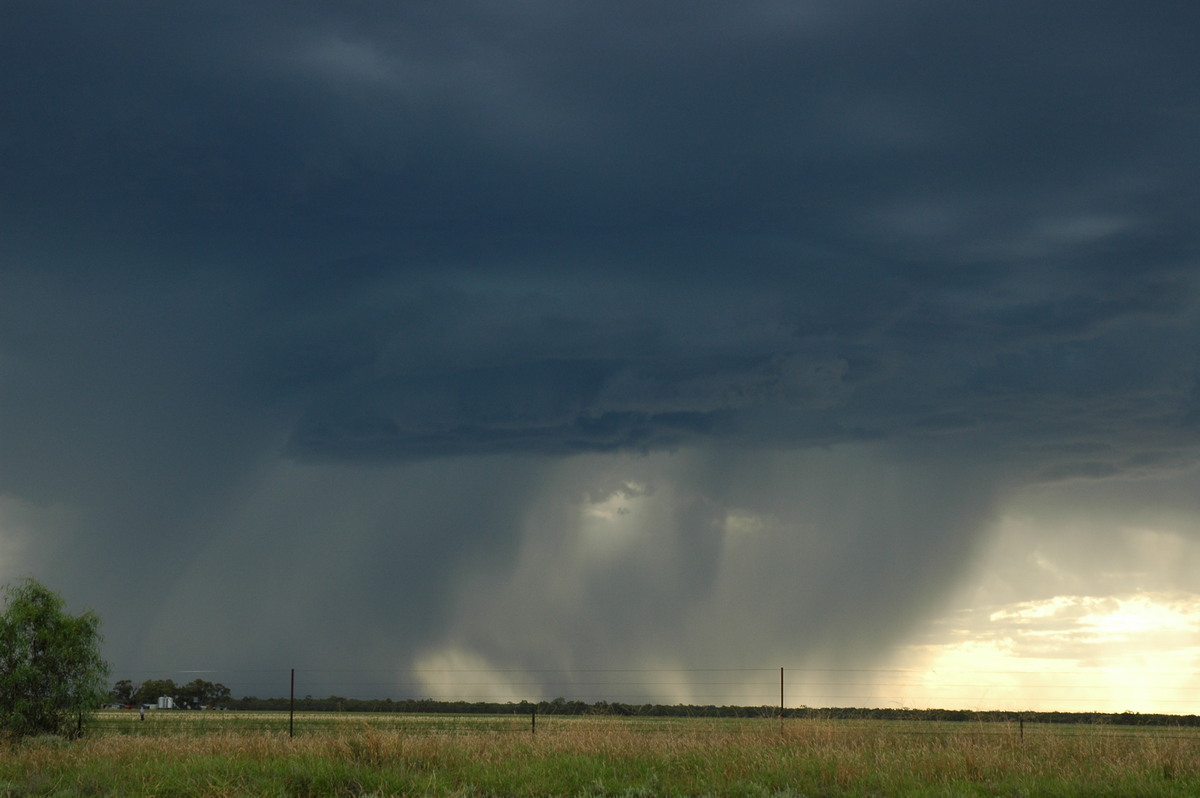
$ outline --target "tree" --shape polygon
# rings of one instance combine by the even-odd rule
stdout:
[[[221,704],[226,704],[232,699],[229,688],[219,683],[215,683],[198,678],[179,689],[179,700],[188,708],[212,707]]]
[[[99,618],[92,610],[75,617],[64,611],[64,599],[33,579],[27,579],[20,583],[3,588],[5,607],[0,616],[0,729],[18,737],[51,733],[72,734],[82,729],[83,722],[100,706],[107,694],[108,666],[99,653]]]
[[[131,680],[125,679],[116,682],[109,694],[109,697],[113,702],[124,705],[131,705],[135,702],[135,698],[138,688]]]
[[[171,678],[163,680],[145,680],[134,693],[138,703],[145,704],[156,704],[160,697],[167,696],[177,701],[179,697],[179,689]]]

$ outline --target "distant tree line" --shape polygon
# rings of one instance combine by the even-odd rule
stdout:
[[[232,701],[229,687],[202,679],[197,679],[178,687],[173,680],[147,680],[137,685],[127,679],[117,681],[109,694],[109,702],[126,706],[154,705],[160,697],[170,697],[179,708],[196,709],[207,707],[229,707]]]
[[[477,702],[424,699],[355,699],[335,695],[325,698],[308,696],[295,698],[295,710],[302,711],[368,712],[402,712],[432,714],[529,714],[535,712],[544,715],[589,715],[711,717],[778,717],[778,707],[703,706],[611,703],[606,701],[588,702],[558,698],[536,702]],[[228,705],[230,709],[250,711],[287,711],[292,704],[289,698],[262,698],[249,696],[233,699]]]
[[[333,695],[325,698],[297,697],[294,702],[296,711],[387,712],[438,714],[491,714],[588,715],[717,718],[779,718],[779,706],[694,705],[686,704],[635,704],[601,701],[591,703],[561,698],[536,702],[477,702],[424,699],[357,699]],[[1172,726],[1200,726],[1200,716],[1153,713],[1053,712],[1028,712],[889,708],[800,708],[785,709],[784,718],[824,719],[956,721],[961,722],[1016,722]],[[249,696],[230,700],[224,705],[231,709],[251,711],[286,711],[292,706],[289,698],[260,698]]]
[[[779,706],[757,706],[630,703],[599,701],[591,703],[561,698],[536,702],[477,702],[425,699],[361,699],[332,695],[323,699],[307,695],[294,701],[295,710],[307,712],[375,712],[441,714],[511,714],[568,715],[721,718],[778,718]],[[1025,712],[894,708],[817,708],[801,707],[785,709],[784,718],[982,722],[1013,722],[1177,726],[1200,726],[1200,716],[1126,712],[1121,713],[1032,711]],[[179,708],[192,709],[208,707],[247,711],[288,711],[294,705],[287,697],[259,698],[252,695],[233,699],[227,686],[198,678],[182,686],[167,680],[146,680],[138,685],[126,679],[116,682],[109,695],[110,702],[125,705],[156,704],[160,696],[170,696]]]
[[[1200,716],[1128,712],[1116,713],[1094,712],[971,710],[884,708],[869,709],[857,708],[801,708],[786,710],[785,717],[840,719],[903,720],[979,722],[1015,722],[1019,720],[1032,723],[1057,723],[1111,725],[1189,726],[1200,726]]]

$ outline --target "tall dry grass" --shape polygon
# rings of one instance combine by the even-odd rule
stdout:
[[[283,734],[228,730],[198,735],[104,735],[77,741],[39,740],[7,745],[0,760],[0,796],[65,795],[199,796],[526,795],[828,795],[1200,795],[1200,735],[1167,729],[1120,733],[1098,727],[1029,728],[1022,740],[1014,728],[918,724],[862,724],[822,721],[711,723],[608,719],[557,719],[540,722],[537,734],[464,729],[455,731],[388,728],[365,720],[347,721],[325,731],[290,738]]]

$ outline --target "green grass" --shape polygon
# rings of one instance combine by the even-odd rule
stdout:
[[[296,737],[287,735],[287,719],[239,713],[162,713],[144,721],[104,716],[98,730],[79,742],[46,738],[8,744],[0,754],[0,796],[338,796],[397,795],[472,796],[512,795],[617,796],[682,795],[741,796],[1188,796],[1200,794],[1200,732],[1180,729],[1026,725],[1023,740],[1014,725],[790,720],[783,725],[769,720],[539,717],[537,735],[529,734],[529,719],[510,716],[445,716],[349,715],[298,716]]]

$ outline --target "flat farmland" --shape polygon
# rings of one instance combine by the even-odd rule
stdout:
[[[288,734],[288,713],[162,712],[139,719],[136,712],[103,712],[84,739],[76,741],[47,738],[7,744],[0,765],[0,796],[66,795],[205,796],[429,795],[440,796],[544,795],[593,796],[706,795],[717,796],[1043,796],[1186,796],[1200,794],[1200,730],[1168,727],[1053,724],[980,723],[774,719],[637,718],[538,716],[535,735],[529,716],[296,713],[294,738]]]
[[[101,711],[91,726],[92,733],[143,736],[174,735],[197,735],[219,733],[246,735],[265,733],[302,736],[327,733],[343,734],[373,730],[416,733],[515,732],[530,733],[532,722],[529,715],[440,714],[308,712],[295,712],[294,719],[286,712],[256,712],[148,710],[143,721],[136,710]],[[539,716],[538,723],[544,726],[548,719]]]

